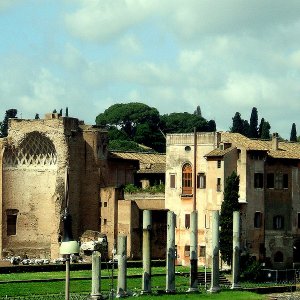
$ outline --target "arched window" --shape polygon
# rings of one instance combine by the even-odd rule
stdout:
[[[283,262],[283,253],[281,251],[277,251],[274,256],[274,262]]]
[[[187,195],[191,195],[192,193],[192,167],[189,163],[185,163],[183,166],[182,171],[182,194]]]
[[[8,147],[4,153],[4,166],[7,168],[11,167],[24,166],[28,167],[32,166],[34,167],[38,166],[43,168],[56,166],[57,160],[57,156],[55,148],[53,142],[47,137],[43,134],[38,132],[32,132],[27,134],[20,144],[17,148]]]

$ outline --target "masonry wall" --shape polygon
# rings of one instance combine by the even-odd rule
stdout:
[[[193,169],[194,161],[194,134],[173,134],[167,136],[166,163],[166,177],[165,208],[175,212],[177,216],[176,241],[177,247],[177,262],[185,265],[189,265],[189,254],[185,250],[185,246],[190,246],[190,233],[189,228],[186,228],[185,220],[186,216],[190,214],[193,208],[193,198],[181,198],[182,188],[182,168],[184,163],[187,162],[191,164]],[[207,241],[208,237],[206,233],[208,225],[210,221],[210,210],[213,207],[208,205],[213,203],[213,198],[215,201],[216,189],[216,179],[209,179],[210,167],[204,156],[212,150],[217,147],[217,134],[213,133],[197,133],[197,162],[196,173],[205,173],[207,176],[207,189],[196,189],[197,197],[198,223],[198,244],[205,246],[210,244]],[[170,188],[170,174],[175,175],[176,182],[174,188]]]

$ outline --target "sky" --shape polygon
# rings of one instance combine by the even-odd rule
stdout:
[[[235,113],[240,112],[243,119],[249,120],[252,108],[257,107],[259,122],[262,117],[271,124],[271,132],[278,132],[282,137],[289,139],[292,123],[296,124],[300,136],[300,124],[298,120],[300,109],[300,2],[295,0],[114,0],[0,0],[0,120],[7,109],[14,108],[18,109],[18,117],[29,119],[34,117],[37,112],[42,118],[45,113],[68,107],[70,116],[84,120],[86,124],[94,124],[96,116],[115,103],[141,102],[158,109],[161,115],[176,112],[193,112],[199,104],[203,118],[216,120],[217,130],[229,130]]]

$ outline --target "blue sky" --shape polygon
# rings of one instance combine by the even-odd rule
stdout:
[[[150,0],[0,0],[0,27],[1,31],[0,56],[0,118],[8,108],[17,108],[19,117],[33,118],[37,112],[41,116],[53,110],[68,107],[71,116],[77,117],[92,125],[96,116],[114,103],[141,102],[157,108],[161,114],[186,111],[192,113],[199,104],[204,118],[216,120],[218,130],[229,130],[235,112],[240,112],[243,118],[249,120],[252,107],[257,107],[259,119],[263,117],[271,123],[271,132],[278,132],[285,138],[289,138],[292,122],[296,123],[300,136],[300,123],[298,119],[300,111],[300,13],[300,1],[263,0]]]

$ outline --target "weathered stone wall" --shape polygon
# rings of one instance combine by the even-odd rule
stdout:
[[[3,204],[3,210],[0,215],[0,223],[2,223],[2,229],[0,237],[3,251],[2,256],[9,254],[50,257],[54,258],[59,256],[59,240],[62,236],[63,228],[61,220],[66,205],[65,192],[66,168],[69,168],[69,198],[68,205],[73,221],[73,235],[77,240],[85,230],[100,231],[100,186],[104,184],[104,180],[107,175],[107,133],[91,126],[83,125],[76,118],[63,118],[55,114],[48,114],[44,120],[22,120],[18,119],[10,120],[8,137],[1,142],[4,146],[3,156],[5,160],[1,164],[3,168],[0,178],[2,182],[2,190],[0,198]],[[17,214],[17,233],[7,235],[7,214]]]

